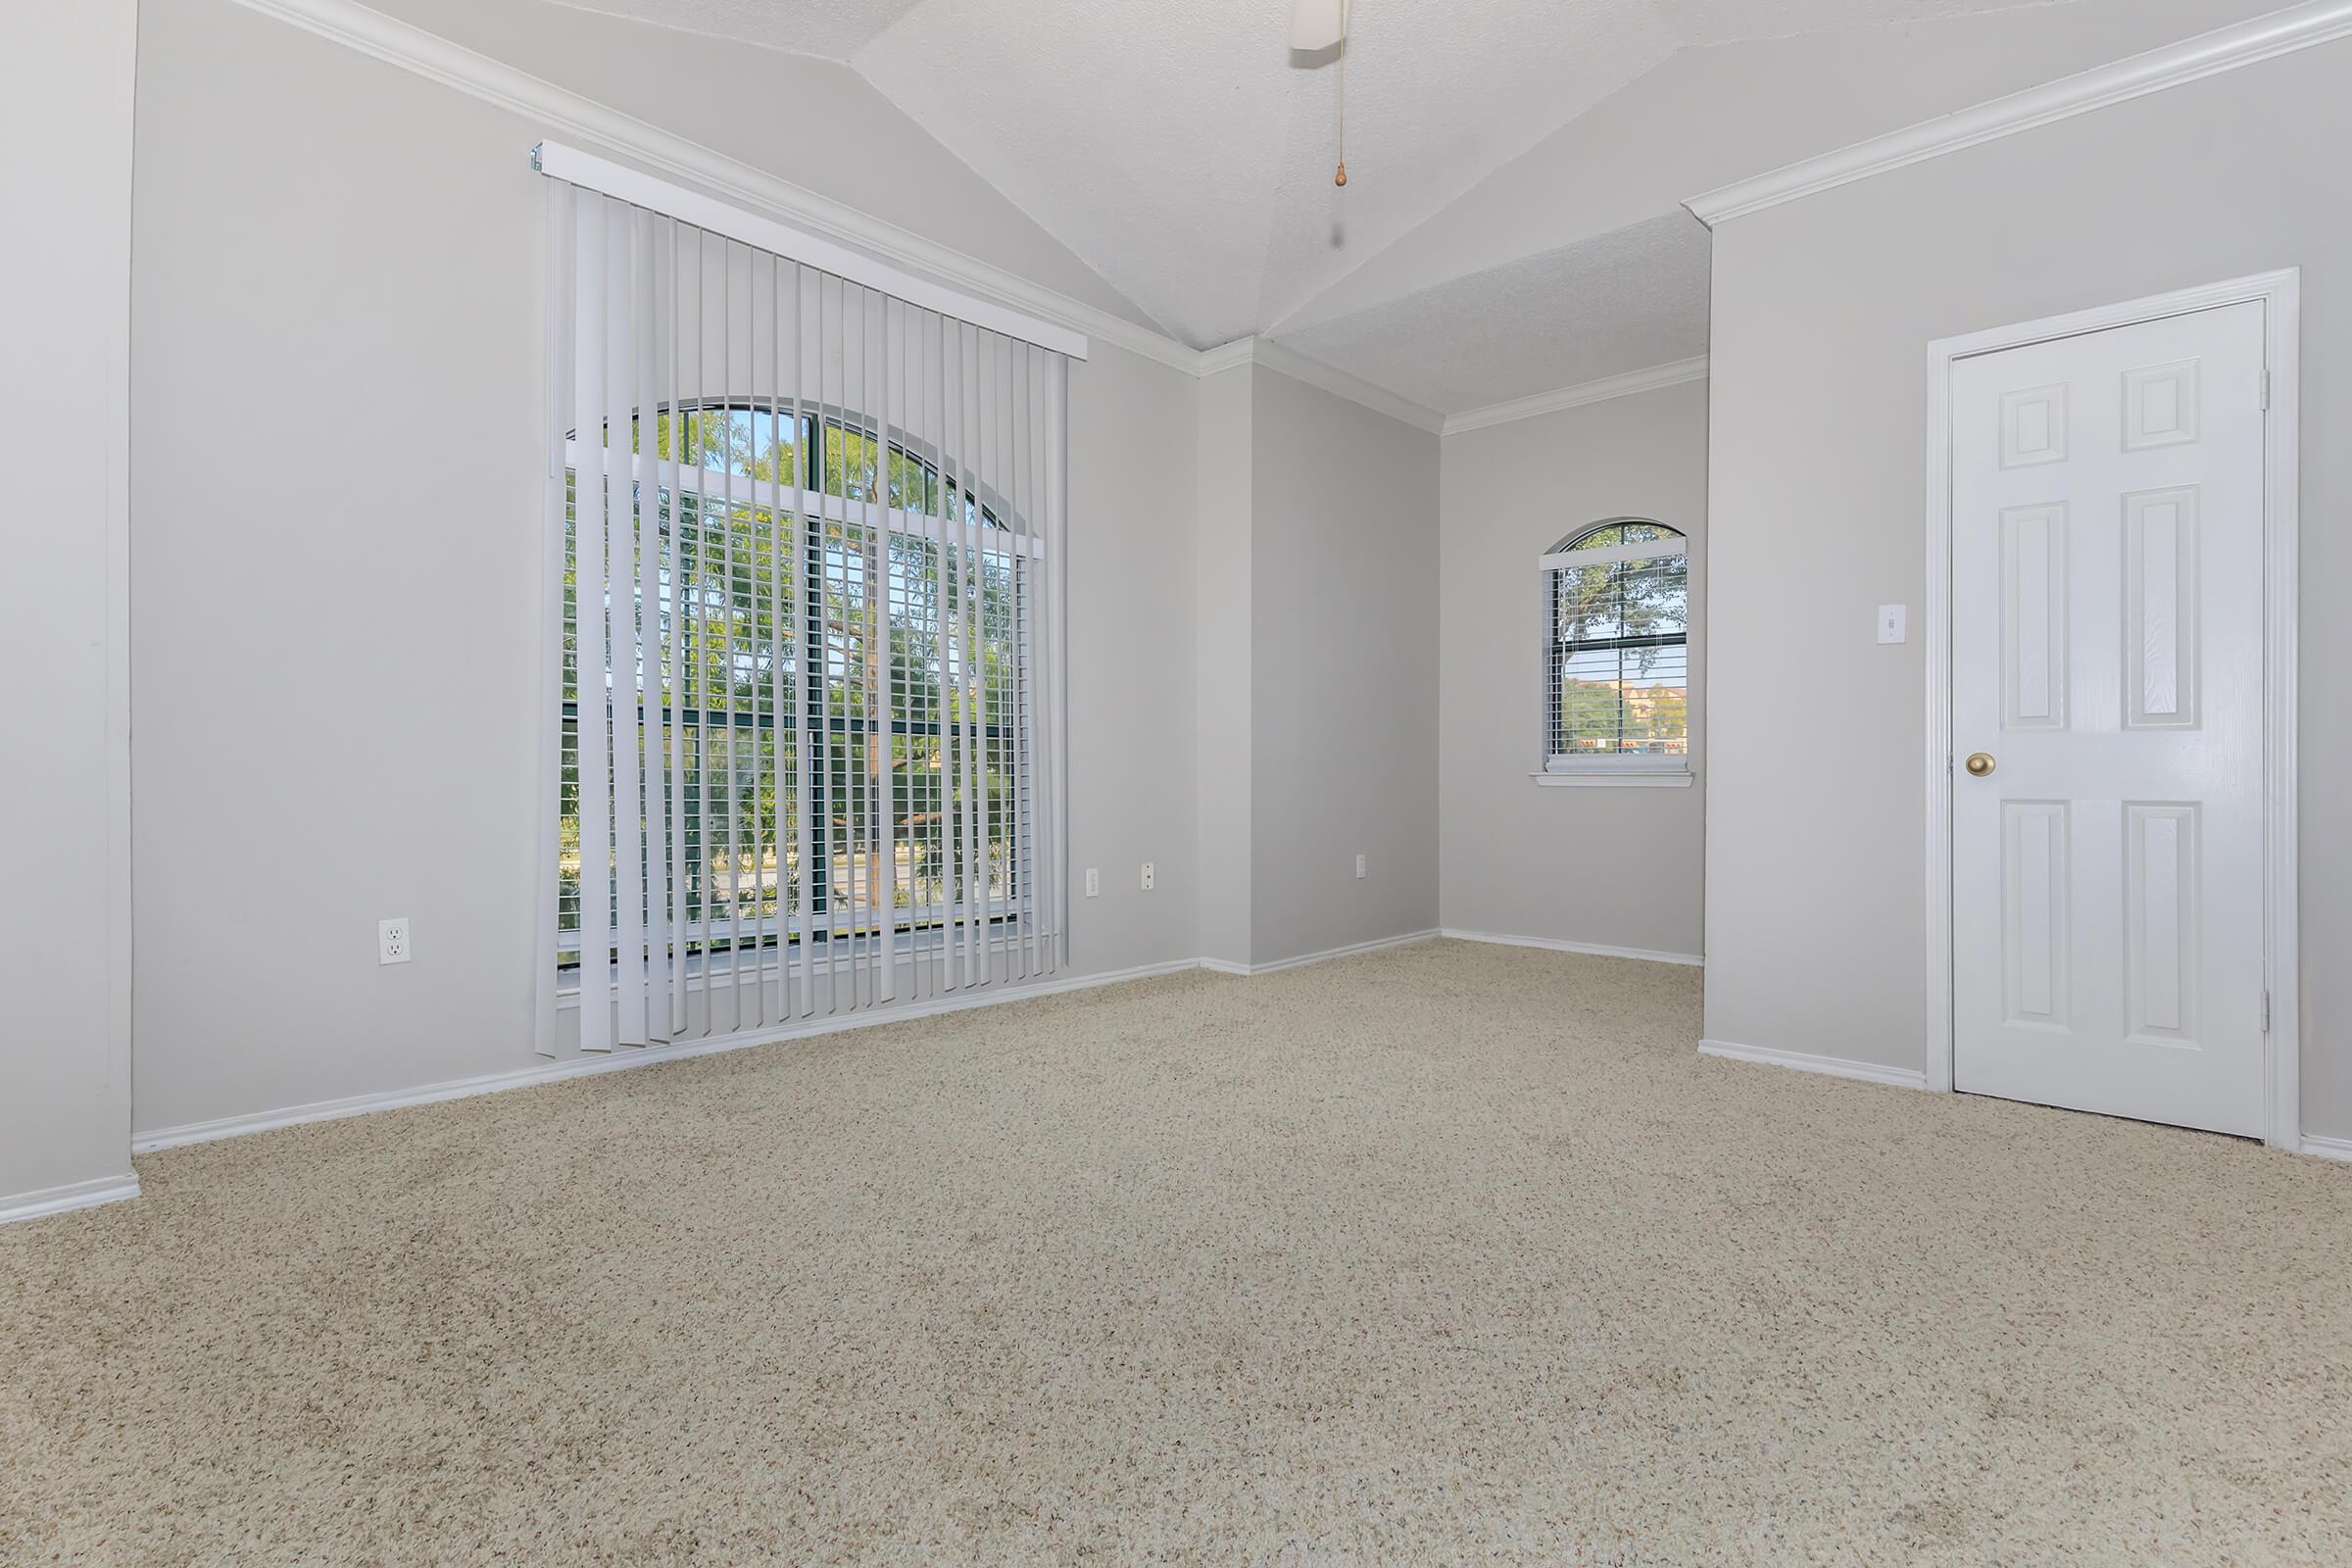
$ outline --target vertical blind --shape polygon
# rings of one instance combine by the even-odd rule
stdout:
[[[1065,358],[662,213],[549,177],[550,408],[546,618],[562,650],[545,726],[555,807],[541,938],[541,1052],[559,1054],[558,996],[576,987],[581,1051],[779,1030],[802,1021],[1035,980],[1065,965],[1058,555],[1064,520]]]

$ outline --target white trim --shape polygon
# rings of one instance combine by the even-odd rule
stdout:
[[[1846,183],[2299,50],[2352,36],[2352,0],[2310,1],[1989,101],[1715,189],[1683,204],[1709,226]]]
[[[819,194],[354,0],[234,0],[238,4],[513,113],[535,124],[576,138],[592,148],[628,158],[651,172],[811,235],[850,246],[884,263],[917,270],[994,305],[1088,335],[1174,368],[1197,374],[1198,352],[1157,330],[1082,302]]]
[[[2266,651],[2265,655],[2266,935],[2271,1011],[2267,1065],[2272,1145],[2293,1146],[2301,1140],[2300,1086],[2299,762],[2300,270],[2291,269],[2274,277],[2276,286],[2266,296]]]
[[[1529,775],[1541,787],[1614,787],[1684,788],[1692,785],[1694,775],[1686,767],[1674,769],[1617,769],[1597,768],[1536,772]]]
[[[1939,1092],[1953,1089],[1955,1041],[1952,1009],[1950,618],[1951,471],[1950,375],[1959,359],[2249,302],[2265,305],[2266,359],[2271,390],[2265,428],[2265,648],[2266,983],[2272,1003],[2272,1027],[2265,1040],[2267,1144],[2290,1149],[2299,1145],[2299,944],[2296,791],[2299,483],[2299,270],[2292,268],[1936,341],[1930,345],[1925,526],[1928,576],[1925,638],[1927,726],[1926,788],[1927,1002],[1926,1083]],[[2352,0],[2337,6],[2352,32]]]
[[[935,282],[745,208],[549,139],[532,148],[531,163],[542,173],[840,276],[915,306],[1079,360],[1087,358],[1088,342],[1085,333]]]
[[[1709,363],[1706,356],[1699,356],[1516,399],[1446,416],[1441,433],[1447,436],[1642,393],[1708,378]]]
[[[1192,970],[1200,965],[1188,959],[1082,976],[1058,978],[991,992],[961,994],[949,998],[704,1041],[616,1049],[612,1054],[568,1058],[504,1072],[134,1133],[131,1151],[143,1152],[414,1105],[429,1103],[821,1035],[915,1019]]]
[[[0,1224],[15,1223],[139,1197],[140,1187],[136,1172],[58,1186],[0,1198]]]
[[[106,956],[102,1014],[109,1139],[128,1136],[133,1101],[136,953],[133,871],[133,812],[131,459],[135,438],[132,427],[131,213],[127,197],[135,176],[136,17],[110,13],[104,49],[118,51],[113,101],[102,106],[104,130],[122,173],[104,249],[115,298],[107,313],[104,357],[108,408],[104,432],[104,596],[102,627],[105,671],[103,766]],[[93,1185],[75,1207],[138,1196],[135,1171]]]
[[[1261,963],[1246,964],[1235,960],[1204,957],[1197,961],[1200,968],[1219,974],[1247,977],[1258,976],[1337,959],[1433,940],[1442,934],[1434,928],[1363,942]]]
[[[1255,337],[1244,337],[1200,352],[1195,370],[1195,374],[1204,377],[1255,363],[1255,355],[1259,339]]]
[[[1475,931],[1445,927],[1439,933],[1444,939],[1591,956],[1624,958],[1703,968],[1704,958],[1699,955],[1629,948],[1537,937]]]
[[[131,1149],[139,1153],[421,1104],[432,1103],[789,1041],[1197,970],[1249,978],[1442,938],[1695,966],[1704,961],[1696,956],[1456,930],[1427,929],[1253,965],[1213,958],[1181,959],[954,997],[873,1012],[827,1018],[715,1040],[619,1049],[608,1056],[578,1056],[493,1074],[332,1100],[133,1133]],[[137,1195],[136,1176],[84,1185],[95,1190],[88,1196],[52,1206],[71,1207]],[[77,1190],[58,1189],[51,1193],[24,1196],[29,1203]],[[33,1216],[1,1209],[0,1219]]]
[[[1925,779],[1926,1015],[1927,1043],[1923,1058],[1925,1088],[1945,1094],[1955,1091],[1951,897],[1951,838],[1952,783],[1950,634],[1951,562],[1951,359],[1931,344],[1927,408],[1924,624],[1922,628],[1926,755],[1923,767]]]
[[[2352,1140],[2305,1134],[2300,1141],[2300,1152],[2305,1154],[2331,1160],[2352,1162]]]
[[[1697,1048],[1699,1054],[1732,1060],[1764,1064],[1903,1089],[1924,1090],[1927,1086],[1925,1076],[1919,1071],[1838,1057],[1768,1048],[1754,1047],[1717,1040],[1701,1040]]]
[[[1280,372],[1421,430],[1439,434],[1446,421],[1441,414],[1262,336],[1246,337],[1200,353],[1195,373],[1203,377],[1248,364]]]

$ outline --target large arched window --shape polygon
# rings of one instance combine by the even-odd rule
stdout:
[[[1687,540],[1680,530],[1646,518],[1614,518],[1582,527],[1542,558],[1547,606],[1545,640],[1546,698],[1544,718],[1544,777],[1560,780],[1613,778],[1628,781],[1684,782],[1688,781],[1689,706]]]
[[[766,248],[799,238],[750,216],[710,209],[743,233],[698,225],[554,175],[549,179],[549,463],[543,520],[548,581],[547,761],[535,1048],[555,1057],[574,1029],[578,1051],[732,1037],[1037,980],[1065,963],[1060,751],[1065,684],[1055,555],[1066,515],[1066,365],[1063,330],[890,274],[935,302],[931,307]]]
[[[650,433],[659,478],[656,553],[637,569],[624,571],[654,663],[635,654],[634,703],[659,710],[661,747],[679,755],[675,936],[696,968],[713,952],[729,963],[808,938],[823,944],[870,936],[883,911],[910,938],[939,926],[953,898],[1004,920],[1014,893],[1010,774],[1026,757],[1019,728],[1036,694],[1014,642],[1024,633],[1034,533],[1008,527],[1005,500],[851,412],[719,399],[661,407]],[[579,963],[581,916],[577,432],[567,432],[560,833],[559,961],[567,974]],[[943,789],[942,749],[966,746],[982,759],[970,803]],[[642,455],[649,444],[642,420],[629,419],[628,449]],[[879,848],[885,816],[893,825],[895,874]],[[607,669],[608,707],[618,676]]]

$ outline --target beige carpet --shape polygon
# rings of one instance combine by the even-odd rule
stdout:
[[[140,1201],[0,1230],[0,1560],[10,1564],[834,1562],[2342,1563],[2352,1560],[2352,1170],[2226,1140],[1981,1100],[1934,1097],[1696,1057],[1697,974],[1673,967],[1439,943],[1250,980],[1189,975],[143,1157]]]

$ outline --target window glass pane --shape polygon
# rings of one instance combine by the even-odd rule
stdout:
[[[896,878],[900,931],[941,925],[951,882],[962,898],[980,893],[1008,913],[1026,845],[1012,844],[1012,789],[1026,761],[1018,632],[1025,616],[1025,562],[999,532],[978,550],[923,536],[924,517],[960,510],[967,525],[1000,530],[1000,520],[922,458],[840,420],[825,421],[825,492],[863,502],[885,481],[889,505],[918,515],[889,527],[774,508],[745,480],[791,485],[806,449],[787,409],[714,408],[661,414],[652,427],[659,458],[737,478],[738,500],[661,489],[658,643],[620,655],[602,673],[602,717],[611,724],[617,702],[659,702],[663,745],[678,760],[678,883],[689,955],[746,945],[790,942],[783,916],[804,909],[847,936],[854,910],[878,914],[886,878]],[[567,472],[559,871],[559,958],[567,969],[578,963],[581,877],[579,734],[599,706],[580,692],[578,582],[599,576],[603,510],[593,502],[583,528],[576,472]],[[885,727],[874,683],[884,665],[871,632],[876,610],[884,613],[894,673]],[[972,788],[949,796],[942,755],[947,744],[970,747]],[[646,844],[649,897],[669,863],[670,841]],[[895,808],[895,865],[884,864],[882,813]],[[631,562],[613,574],[640,596],[644,576]],[[816,858],[804,896],[803,823]],[[825,727],[821,745],[803,735],[802,714]],[[808,800],[799,782],[807,743]]]
[[[1598,564],[1552,572],[1552,615],[1545,754],[1553,760],[1649,755],[1688,755],[1688,600],[1686,561],[1680,555]]]
[[[1680,531],[1657,522],[1642,519],[1626,519],[1596,526],[1573,535],[1556,549],[1600,549],[1632,544],[1684,538]]]
[[[656,421],[657,456],[721,473],[790,486],[800,481],[800,442],[789,402],[777,409],[741,407],[694,409],[659,415]]]

